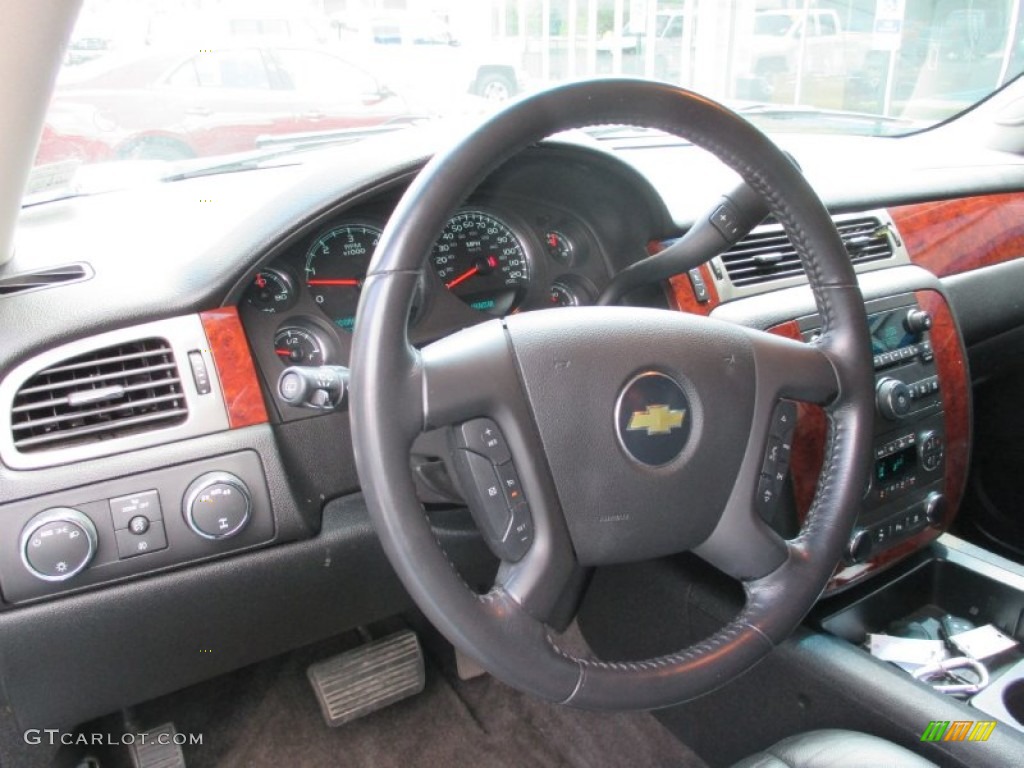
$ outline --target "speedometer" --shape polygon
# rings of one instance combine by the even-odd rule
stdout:
[[[516,308],[525,296],[530,282],[529,264],[522,242],[508,225],[493,215],[479,210],[457,212],[448,222],[433,249],[431,259],[435,272],[448,289],[474,309],[499,316],[504,315]]]

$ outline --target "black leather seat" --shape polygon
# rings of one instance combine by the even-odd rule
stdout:
[[[832,729],[813,731],[787,738],[770,747],[735,764],[734,768],[933,768],[935,764],[900,746],[880,738],[852,731]]]

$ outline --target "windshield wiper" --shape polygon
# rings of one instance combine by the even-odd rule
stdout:
[[[910,132],[921,127],[919,123],[908,119],[862,112],[820,108],[802,105],[784,105],[768,103],[750,103],[733,106],[737,113],[764,128],[763,123],[769,123],[780,130],[790,127],[794,130],[814,129],[831,133],[866,136],[882,136]]]
[[[379,125],[330,131],[310,132],[257,137],[257,150],[210,158],[176,162],[174,171],[162,177],[162,181],[179,181],[198,177],[299,164],[302,160],[294,159],[284,161],[287,157],[308,151],[357,142],[370,137],[407,128],[422,122],[423,118],[409,117]]]

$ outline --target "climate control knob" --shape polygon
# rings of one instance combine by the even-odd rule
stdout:
[[[22,532],[20,549],[24,566],[34,576],[45,581],[60,582],[71,578],[86,568],[95,554],[97,546],[97,532],[92,520],[79,510],[68,507],[58,507],[43,511],[31,519]]]
[[[846,559],[851,564],[856,564],[866,561],[872,549],[872,542],[870,534],[867,529],[859,529],[852,535],[847,547]]]
[[[946,498],[942,493],[936,492],[929,493],[924,502],[924,509],[925,515],[930,525],[938,527],[941,526],[945,518],[948,507],[948,503]]]
[[[903,418],[909,413],[912,400],[910,390],[903,382],[893,378],[887,377],[879,381],[876,388],[876,402],[878,410],[885,419],[896,421]]]
[[[196,478],[186,491],[183,503],[183,512],[186,522],[193,532],[204,538],[214,540],[225,539],[235,536],[245,528],[251,518],[251,496],[245,483],[235,475],[225,472],[210,472]]]

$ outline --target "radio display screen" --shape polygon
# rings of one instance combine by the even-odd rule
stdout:
[[[900,479],[913,471],[917,462],[917,452],[915,446],[909,446],[885,457],[875,461],[875,481],[880,484],[889,483]]]
[[[905,311],[896,310],[868,316],[868,323],[872,346],[872,354],[875,355],[896,350],[914,344],[919,340],[917,335],[906,330],[903,323]]]

